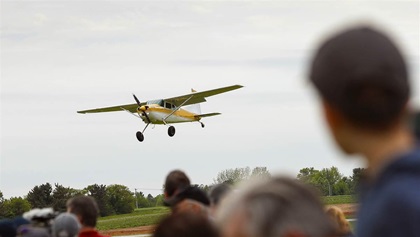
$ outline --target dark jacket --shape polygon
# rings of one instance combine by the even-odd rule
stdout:
[[[362,183],[360,200],[361,204],[358,214],[358,219],[356,236],[361,237],[387,237],[396,236],[401,237],[416,236],[420,236],[420,150],[417,146],[417,148],[406,154],[400,156],[385,167],[382,170],[373,183]]]

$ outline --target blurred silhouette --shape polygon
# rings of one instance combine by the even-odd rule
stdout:
[[[66,204],[67,208],[67,212],[71,213],[77,216],[81,226],[78,237],[103,237],[96,229],[97,219],[99,215],[99,210],[95,199],[89,196],[78,196],[72,198],[68,200]]]
[[[188,212],[181,212],[172,214],[162,220],[158,225],[153,235],[155,237],[218,237],[219,235],[217,229],[213,225],[208,218],[202,215],[198,215],[194,213]]]
[[[254,181],[243,189],[233,192],[222,202],[217,215],[216,221],[221,229],[221,233],[223,237],[279,237],[304,236],[319,237],[332,236],[335,230],[330,220],[328,220],[318,196],[307,186],[294,179],[282,177],[275,177],[270,179]]]
[[[210,206],[210,215],[214,217],[216,213],[218,208],[219,208],[219,204],[223,198],[229,194],[232,191],[231,186],[225,183],[220,183],[222,184],[218,184],[211,188],[209,192]]]
[[[410,93],[410,88],[406,64],[402,55],[390,38],[383,33],[370,27],[360,26],[339,33],[327,39],[318,49],[313,60],[310,72],[310,78],[320,95],[325,119],[334,139],[338,145],[345,153],[362,155],[367,162],[368,166],[365,180],[361,183],[361,204],[358,214],[357,229],[356,233],[358,237],[372,236],[420,236],[420,188],[420,149],[416,144],[412,129],[408,121],[410,114],[408,101]]]
[[[205,216],[208,216],[208,206],[211,204],[205,192],[195,186],[192,186],[189,179],[184,172],[179,170],[175,170],[170,172],[167,176],[165,181],[164,196],[165,196],[164,203],[169,206],[170,206],[173,213],[180,212],[190,212],[199,213]]]
[[[330,219],[336,227],[337,229],[337,236],[350,237],[354,236],[353,235],[350,225],[341,209],[335,206],[331,206],[327,208],[326,213],[330,218]]]
[[[52,237],[73,237],[78,236],[79,231],[81,227],[79,222],[77,218],[74,214],[70,213],[61,213],[55,218],[53,223],[52,226]]]

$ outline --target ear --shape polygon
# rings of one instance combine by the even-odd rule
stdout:
[[[338,111],[334,108],[327,102],[324,99],[322,102],[323,111],[325,119],[330,129],[334,131],[342,124],[342,117],[339,111]]]

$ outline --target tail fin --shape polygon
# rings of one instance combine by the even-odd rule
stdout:
[[[185,109],[193,113],[197,114],[201,114],[201,108],[200,104],[194,104],[186,106],[185,105]],[[192,88],[191,87],[191,91],[192,93],[197,92],[197,91]]]

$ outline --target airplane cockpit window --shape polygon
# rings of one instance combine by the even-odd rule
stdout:
[[[173,105],[167,102],[165,104],[165,108],[172,109],[173,107]]]
[[[149,100],[151,101],[147,101],[148,106],[150,104],[156,104],[163,107],[164,103],[164,101],[162,100]]]

